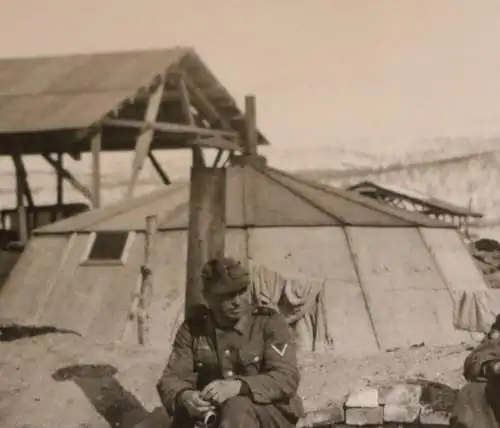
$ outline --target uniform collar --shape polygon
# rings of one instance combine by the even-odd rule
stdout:
[[[236,323],[231,329],[242,335],[246,332],[250,323],[251,319],[252,309],[249,309],[244,312],[240,318]],[[217,325],[214,318],[212,314],[210,312],[209,321],[208,325],[209,324],[211,329],[216,329]]]

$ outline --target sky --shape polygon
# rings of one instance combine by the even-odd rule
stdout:
[[[0,0],[0,57],[155,48],[184,44],[195,47],[207,64],[241,104],[245,93],[256,94],[259,126],[277,147],[318,147],[331,146],[417,148],[420,140],[441,137],[476,137],[500,135],[500,2],[487,0],[251,0],[219,0],[210,2],[196,0]]]

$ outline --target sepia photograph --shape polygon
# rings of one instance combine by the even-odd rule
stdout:
[[[0,428],[287,428],[412,427],[500,428],[500,2],[493,0],[212,0],[0,0]]]

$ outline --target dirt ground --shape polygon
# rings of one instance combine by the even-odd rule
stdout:
[[[7,428],[54,427],[130,427],[153,411],[159,404],[154,386],[166,360],[166,352],[138,349],[122,349],[115,347],[92,344],[72,335],[48,334],[41,336],[0,343],[0,426]],[[437,382],[442,395],[449,395],[464,382],[462,376],[462,364],[471,347],[458,345],[445,347],[430,347],[424,346],[355,359],[336,358],[330,353],[320,355],[304,354],[300,356],[303,378],[300,390],[306,409],[317,409],[344,398],[348,392],[363,385],[381,385],[394,381],[404,380]]]

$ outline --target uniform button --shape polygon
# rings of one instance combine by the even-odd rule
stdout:
[[[226,349],[224,353],[225,353],[225,355],[229,356],[231,353],[230,349]]]
[[[229,371],[225,374],[230,377],[234,375],[233,371]]]

